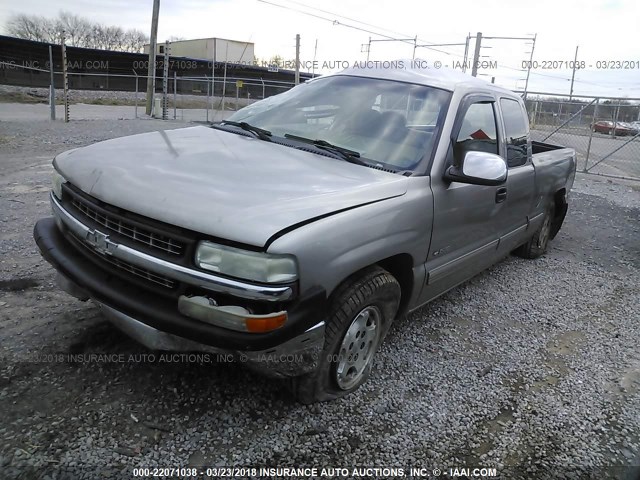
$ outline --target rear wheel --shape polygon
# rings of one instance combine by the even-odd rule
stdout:
[[[400,299],[400,286],[393,276],[381,268],[372,267],[345,282],[330,299],[329,317],[327,322],[325,343],[318,369],[313,373],[292,379],[291,385],[294,394],[299,401],[306,404],[335,399],[354,391],[368,379],[376,351],[384,338],[396,314]]]
[[[533,259],[540,257],[546,252],[551,235],[554,216],[554,207],[553,203],[547,208],[542,224],[529,240],[529,241],[516,249],[513,253],[524,258]]]

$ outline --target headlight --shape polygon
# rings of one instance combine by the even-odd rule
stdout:
[[[196,251],[195,262],[200,268],[230,276],[258,282],[271,283],[284,283],[294,281],[297,277],[297,265],[294,257],[290,255],[277,255],[258,252],[253,252],[216,244],[206,241],[200,242]]]
[[[62,200],[62,186],[67,180],[55,170],[54,171],[52,177],[52,189],[54,194],[58,199]]]

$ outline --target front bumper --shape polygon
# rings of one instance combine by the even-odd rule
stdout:
[[[203,351],[226,355],[232,355],[235,360],[246,365],[252,369],[273,377],[292,377],[316,370],[324,342],[324,322],[315,325],[301,335],[270,349],[252,352],[230,351],[205,345],[174,335],[160,331],[113,308],[98,302],[103,313],[116,327],[129,336],[152,350],[173,351]]]
[[[233,354],[253,368],[275,377],[290,377],[312,371],[317,368],[324,341],[324,321],[326,297],[324,290],[319,288],[305,293],[287,305],[288,321],[282,328],[266,333],[251,333],[234,331],[209,324],[184,316],[178,312],[176,300],[145,289],[100,268],[77,250],[58,227],[54,218],[46,218],[37,222],[34,229],[34,238],[44,258],[55,267],[59,274],[59,283],[64,290],[80,299],[92,298],[112,322],[123,331],[151,349],[186,351],[209,351]]]

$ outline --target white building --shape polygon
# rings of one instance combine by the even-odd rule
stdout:
[[[220,62],[252,64],[254,60],[254,43],[218,38],[204,38],[206,39],[183,40],[170,42],[170,49],[169,53],[171,56],[192,58]],[[161,55],[164,54],[165,42],[158,42],[157,47],[157,54]],[[144,52],[149,54],[149,43],[144,46]]]

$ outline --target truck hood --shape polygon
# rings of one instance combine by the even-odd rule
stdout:
[[[154,219],[213,236],[260,247],[264,246],[270,237],[286,228],[343,210],[404,194],[408,185],[406,177],[353,164],[340,160],[203,126],[135,135],[110,140],[66,152],[57,156],[55,162],[57,170],[72,184],[88,194],[107,203]]]

